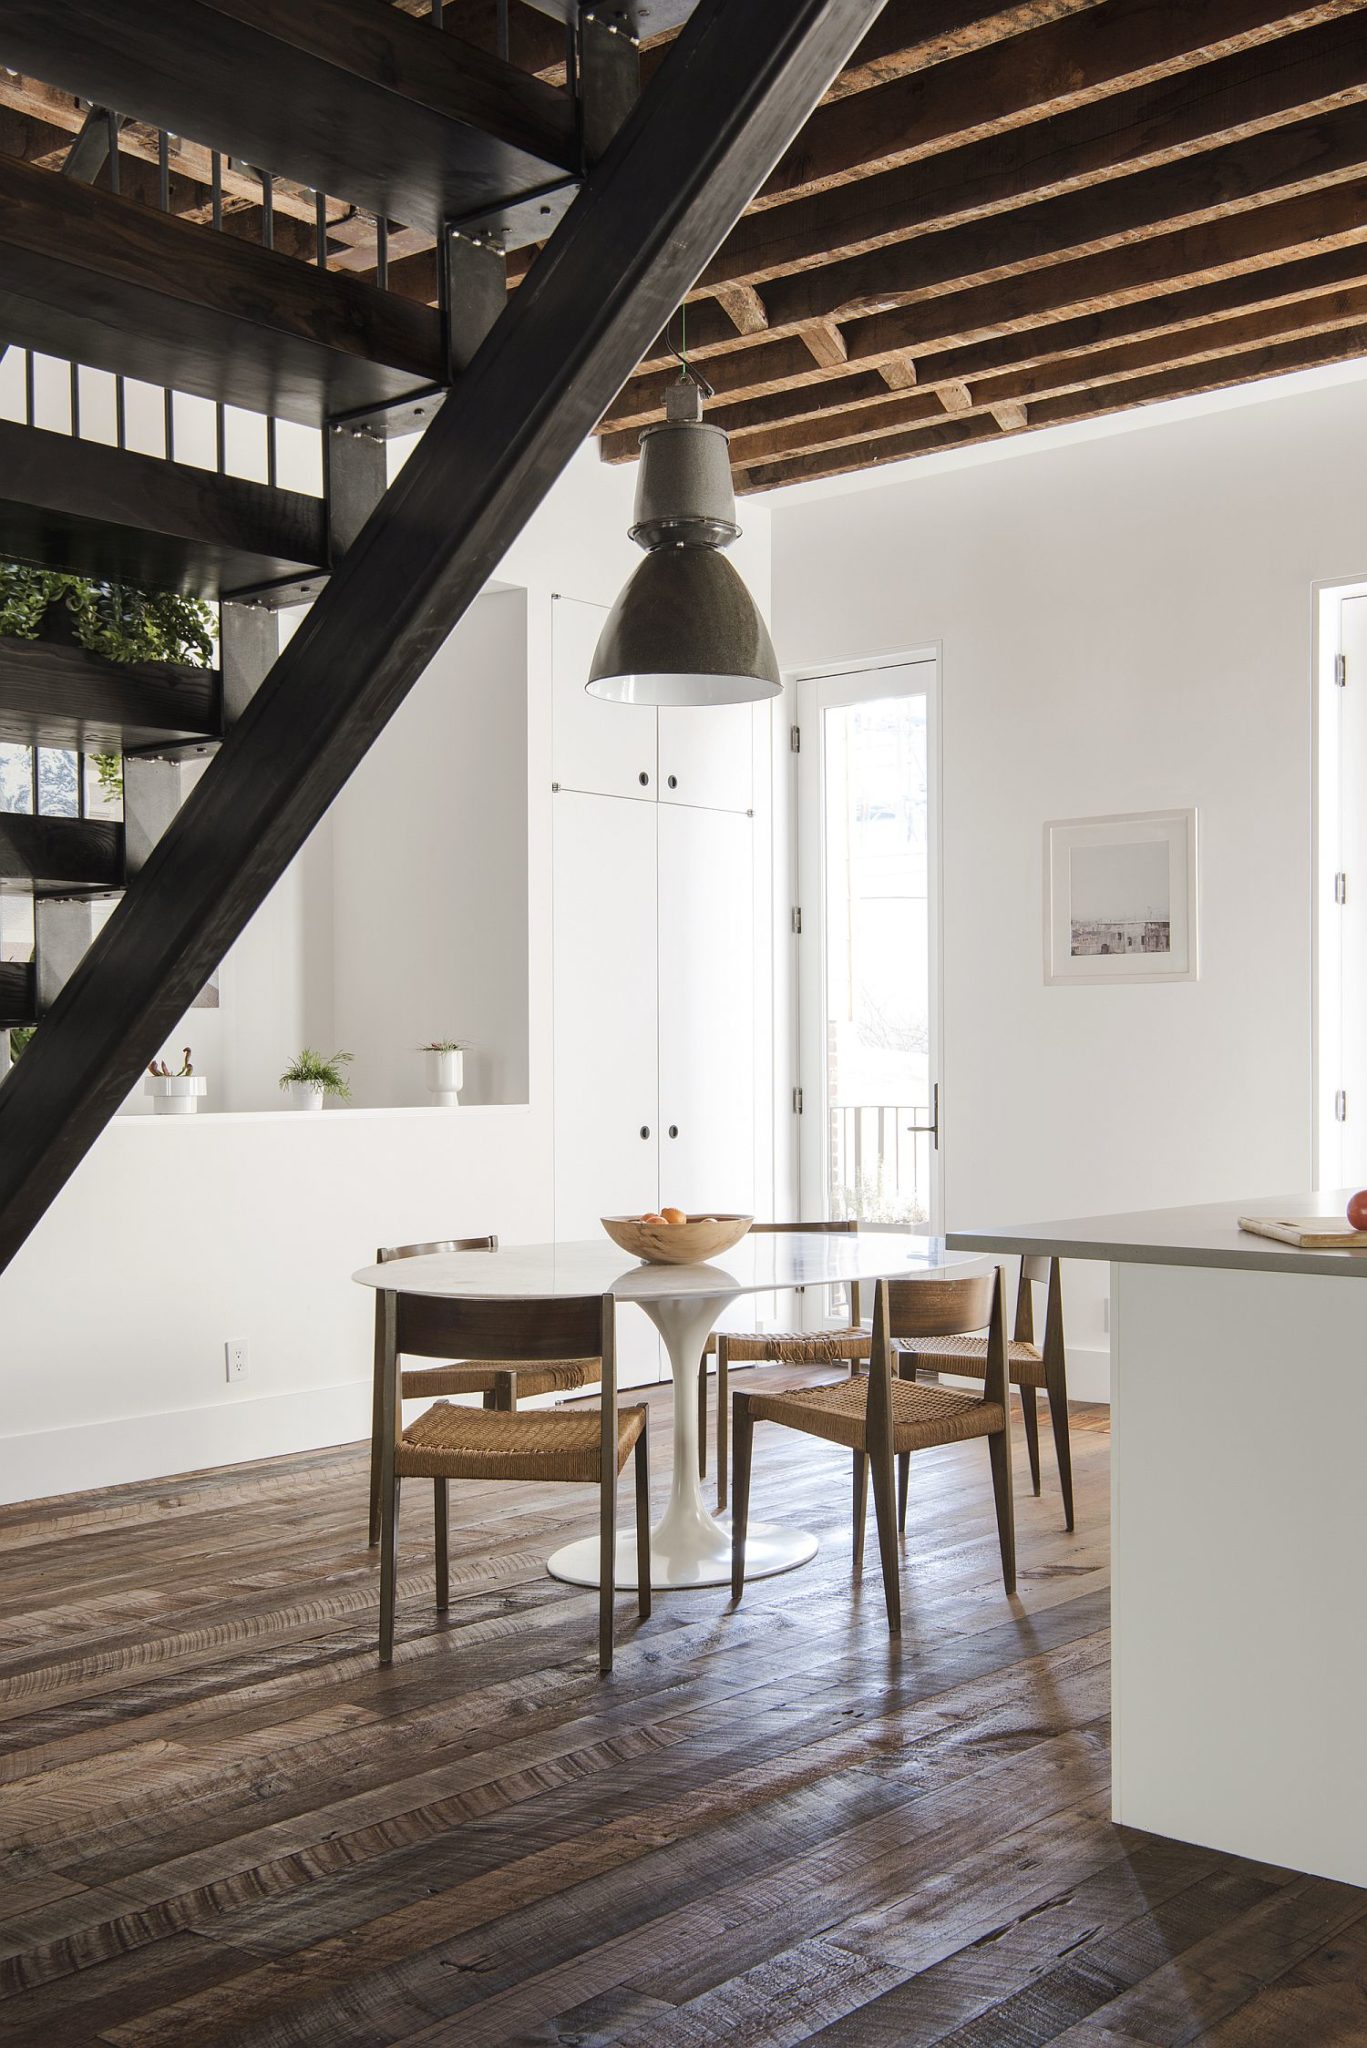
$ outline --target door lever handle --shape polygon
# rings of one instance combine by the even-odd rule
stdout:
[[[927,1124],[914,1123],[904,1127],[905,1131],[912,1134],[932,1136],[934,1149],[938,1150],[940,1142],[939,1084],[935,1083],[932,1089],[932,1102],[931,1107],[932,1121]]]

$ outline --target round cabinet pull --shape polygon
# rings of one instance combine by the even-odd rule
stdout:
[[[677,788],[678,784],[677,777],[671,773],[667,779],[667,786],[672,790]]]
[[[678,1136],[678,1125],[671,1125],[668,1130],[668,1134],[671,1139],[676,1139]]]
[[[650,1128],[647,1124],[640,1127],[640,1136],[642,1140],[647,1140],[650,1136]]]
[[[647,772],[641,771],[638,776],[638,781],[641,786],[648,786],[650,778]]]

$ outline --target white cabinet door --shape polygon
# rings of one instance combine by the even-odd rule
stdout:
[[[658,815],[659,903],[660,1192],[663,1201],[691,1210],[752,1210],[754,1193],[754,1041],[753,820],[742,815],[661,805]]]
[[[656,805],[561,790],[553,799],[554,1213],[557,1240],[599,1239],[603,1214],[643,1213],[658,1204],[658,1077]],[[661,1377],[659,1340],[644,1316],[630,1307],[619,1316],[619,1367],[623,1384],[638,1384]]]
[[[649,800],[656,797],[657,765],[656,711],[648,707],[609,703],[587,696],[585,687],[593,652],[607,614],[607,607],[558,595],[552,599],[553,778],[562,788]]]
[[[751,704],[665,709],[658,713],[659,796],[662,802],[746,812],[752,807],[752,740],[754,713]]]

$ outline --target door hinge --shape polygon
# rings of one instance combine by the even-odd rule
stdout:
[[[1336,904],[1341,905],[1346,904],[1346,872],[1340,871],[1334,875],[1334,899]]]
[[[1346,687],[1346,654],[1339,652],[1334,659],[1334,682],[1337,687]]]
[[[796,1085],[792,1091],[792,1108],[795,1115],[802,1115],[804,1108],[804,1096],[802,1087]]]
[[[802,910],[800,906],[793,906],[791,913],[791,930],[794,935],[801,936],[803,928]]]
[[[795,724],[790,727],[790,752],[797,754],[801,752],[801,738],[800,727]]]
[[[1335,1092],[1334,1103],[1334,1113],[1336,1121],[1342,1123],[1346,1122],[1347,1114],[1347,1101],[1346,1090],[1340,1089]]]

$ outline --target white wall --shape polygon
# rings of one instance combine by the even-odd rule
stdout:
[[[889,483],[869,472],[846,488],[773,495],[774,625],[781,660],[789,667],[940,647],[944,757],[944,1074],[946,1217],[951,1228],[1292,1191],[1311,1182],[1311,761],[1313,584],[1367,568],[1367,505],[1350,451],[1367,439],[1367,385],[1357,382],[1191,416],[1156,418],[1065,445],[1044,436],[991,463],[921,465]],[[1042,974],[1042,824],[1048,819],[1190,805],[1201,812],[1201,974],[1196,984],[1046,988]],[[1104,1390],[1093,1364],[1104,1357],[1101,1274],[1080,1267],[1067,1278],[1070,1329],[1088,1392]]]

